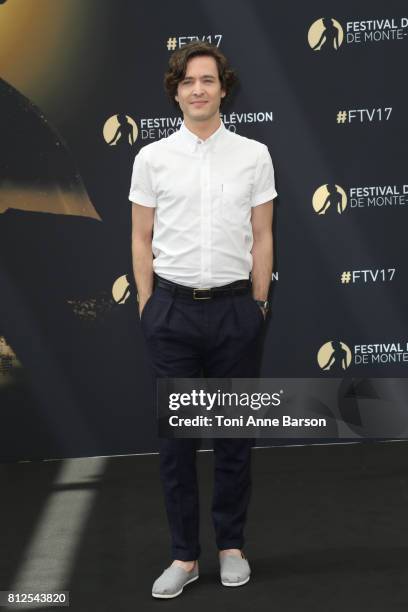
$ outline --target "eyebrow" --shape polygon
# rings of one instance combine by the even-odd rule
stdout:
[[[213,75],[204,75],[201,77],[199,78],[210,78],[215,79],[215,76]],[[191,76],[185,76],[183,80],[186,80],[194,78]]]

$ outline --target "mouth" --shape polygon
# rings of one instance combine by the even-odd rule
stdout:
[[[197,106],[201,106],[207,103],[207,101],[194,101],[190,104]]]

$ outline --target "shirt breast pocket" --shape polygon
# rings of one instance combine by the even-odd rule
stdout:
[[[226,182],[222,183],[221,187],[220,206],[221,216],[224,220],[234,224],[242,223],[249,218],[250,210],[250,204],[251,192],[250,185],[246,183],[242,183],[238,182]]]

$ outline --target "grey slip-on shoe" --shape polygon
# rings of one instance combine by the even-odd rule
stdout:
[[[199,576],[198,563],[196,563],[194,568],[189,572],[178,566],[169,566],[155,581],[152,588],[152,596],[158,598],[172,598],[181,594],[183,590],[184,586],[198,579]]]
[[[249,564],[242,552],[240,557],[233,555],[223,555],[219,557],[220,565],[220,571],[221,583],[225,586],[240,586],[245,584],[249,581],[251,572]]]

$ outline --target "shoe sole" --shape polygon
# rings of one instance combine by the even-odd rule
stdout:
[[[165,599],[177,597],[179,595],[183,592],[183,588],[187,585],[193,582],[199,578],[199,575],[196,576],[188,580],[179,591],[173,594],[156,594],[152,592],[152,596],[155,598],[161,598]]]
[[[250,580],[250,576],[248,576],[245,580],[238,582],[225,582],[221,580],[221,582],[223,586],[232,587],[240,586],[245,584]]]

